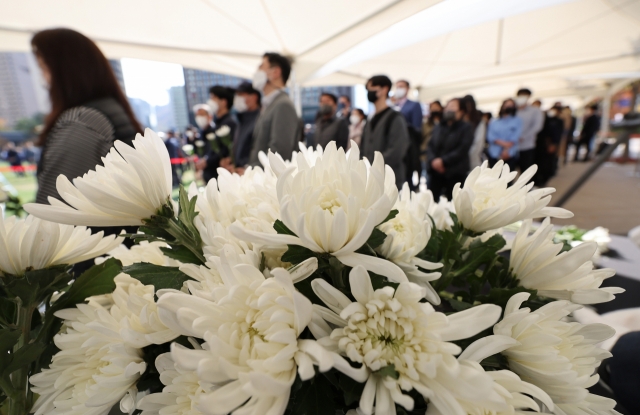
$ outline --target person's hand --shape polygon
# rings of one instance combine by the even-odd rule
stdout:
[[[556,152],[557,150],[557,145],[555,144],[551,144],[547,146],[548,153],[552,154]]]
[[[508,160],[510,158],[509,151],[508,149],[503,149],[502,153],[500,158],[503,160]]]
[[[445,173],[445,169],[443,161],[441,158],[435,158],[431,163],[432,168],[437,172],[441,174]]]
[[[205,167],[206,169],[207,161],[207,160],[203,158],[195,162],[196,171],[197,170],[204,170]]]
[[[224,168],[229,171],[232,172],[234,171],[234,167],[231,161],[231,159],[230,157],[226,157],[220,160],[220,167]]]
[[[243,167],[237,167],[234,169],[235,173],[236,173],[241,176],[245,173],[245,168]]]

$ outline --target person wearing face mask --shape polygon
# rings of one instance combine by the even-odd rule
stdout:
[[[218,85],[214,85],[209,90],[210,98],[207,103],[211,109],[213,115],[213,133],[208,133],[204,136],[209,142],[209,150],[206,156],[196,162],[196,169],[202,171],[202,176],[206,183],[213,178],[217,178],[218,174],[217,170],[219,166],[227,169],[231,169],[231,153],[230,144],[233,140],[237,129],[237,122],[230,111],[233,104],[235,93],[234,89]],[[221,137],[217,135],[225,125],[229,130],[228,137],[231,137],[227,142],[227,137]]]
[[[426,174],[427,168],[427,152],[428,144],[432,136],[435,126],[441,122],[443,110],[443,106],[439,100],[435,100],[429,104],[429,114],[423,121],[423,136],[420,148],[421,161],[423,173]]]
[[[361,144],[363,130],[366,123],[366,115],[362,109],[357,108],[352,111],[349,119],[350,123],[349,128],[349,137],[347,146],[347,150],[350,149],[352,141],[356,143],[359,147]]]
[[[456,183],[464,181],[470,169],[469,160],[469,151],[474,138],[474,131],[472,126],[463,120],[465,113],[465,109],[461,104],[461,98],[454,98],[448,102],[444,110],[442,122],[435,127],[432,138],[429,143],[427,153],[429,180],[429,189],[433,192],[434,200],[439,201],[441,195],[451,200],[453,188]]]
[[[519,143],[519,167],[521,172],[523,172],[533,165],[535,160],[536,136],[542,130],[544,123],[544,115],[538,106],[527,105],[532,93],[528,88],[523,88],[518,91],[515,101],[517,106],[516,116],[522,120],[522,131]]]
[[[321,93],[319,100],[319,116],[316,122],[316,126],[313,138],[314,147],[319,145],[324,149],[329,142],[335,141],[338,148],[346,149],[348,143],[349,129],[346,119],[336,117],[337,104],[337,100],[336,96],[330,93]]]
[[[233,106],[238,120],[238,130],[235,136],[233,144],[233,150],[235,171],[240,174],[244,174],[244,166],[248,165],[253,139],[253,134],[256,123],[260,113],[260,102],[261,94],[248,82],[242,82],[237,88]]]
[[[410,147],[404,159],[406,176],[407,181],[411,190],[415,192],[418,188],[418,183],[413,182],[414,171],[420,173],[421,167],[419,150],[422,140],[422,109],[419,103],[408,99],[408,93],[410,89],[410,83],[406,80],[400,80],[396,82],[394,94],[395,102],[395,108],[404,116],[408,129],[408,133],[410,140]]]
[[[387,101],[392,84],[390,79],[384,75],[377,75],[370,78],[366,84],[368,100],[376,106],[374,116],[365,125],[362,136],[361,149],[361,156],[365,157],[372,163],[376,151],[382,153],[385,163],[391,167],[395,173],[396,185],[400,189],[407,178],[403,161],[410,144],[406,122],[402,115],[388,106]]]
[[[279,153],[285,160],[291,159],[292,154],[297,148],[299,139],[302,135],[302,126],[297,114],[293,103],[284,90],[291,72],[291,63],[289,59],[277,53],[265,53],[257,72],[254,76],[252,84],[255,89],[263,94],[261,102],[262,106],[261,112],[255,124],[252,147],[248,164],[254,166],[260,166],[259,155],[261,151],[267,154],[269,150]]]
[[[512,99],[506,99],[502,105],[498,117],[490,122],[487,130],[488,154],[489,166],[493,167],[499,160],[503,160],[513,170],[517,169],[518,151],[518,145],[522,130],[522,120],[515,116],[516,112],[516,102]]]
[[[557,154],[562,139],[562,135],[564,128],[564,122],[559,116],[562,109],[561,103],[557,102],[554,106],[547,111],[543,128],[537,135],[535,154],[535,162],[539,167],[533,179],[536,186],[540,187],[544,187],[548,181],[555,175],[557,169],[558,159]]]
[[[352,113],[351,102],[351,98],[346,95],[341,95],[338,99],[338,110],[335,117],[346,119],[345,120],[349,121]]]
[[[196,104],[193,108],[195,122],[198,128],[198,131],[194,139],[195,152],[200,158],[209,153],[210,146],[207,137],[212,138],[215,134],[215,130],[212,124],[212,112],[211,107],[207,104]]]

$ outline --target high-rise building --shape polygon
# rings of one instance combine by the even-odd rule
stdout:
[[[120,86],[122,91],[126,94],[126,90],[125,85],[121,62],[119,59],[109,59],[109,63]]]
[[[33,55],[29,53],[8,52],[10,53],[0,53],[0,125],[8,129],[12,128],[18,120],[32,117],[36,114],[48,112],[49,108],[47,92],[40,80],[41,76]]]
[[[173,112],[175,121],[175,128],[179,131],[184,131],[186,127],[190,124],[189,117],[189,113],[185,91],[185,88],[182,86],[174,86],[169,89],[170,102],[173,108]]]
[[[130,104],[136,118],[143,128],[153,128],[156,126],[152,126],[150,119],[151,111],[151,105],[147,102],[141,99],[137,98],[127,98]]]
[[[208,91],[211,86],[216,85],[228,86],[234,88],[238,86],[241,82],[247,80],[242,78],[229,75],[220,74],[202,70],[184,68],[184,75],[187,105],[190,116],[190,119],[193,123],[193,116],[192,109],[195,104],[205,103],[209,99],[209,95]]]

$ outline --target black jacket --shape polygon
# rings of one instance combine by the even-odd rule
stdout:
[[[456,121],[450,125],[445,122],[436,125],[433,131],[431,140],[429,142],[427,150],[427,168],[430,173],[434,172],[431,166],[431,162],[437,158],[442,158],[445,168],[445,177],[467,174],[470,168],[469,155],[469,151],[474,139],[474,132],[473,128],[470,124],[463,121]]]
[[[213,178],[218,178],[217,169],[220,165],[221,158],[222,159],[230,156],[230,149],[214,132],[212,137],[209,132],[205,137],[206,140],[210,141],[210,149],[207,156],[207,163],[205,168],[203,171],[203,179],[207,182]],[[232,141],[235,136],[237,127],[237,123],[231,113],[228,113],[218,119],[214,119],[215,131],[217,131],[224,126],[229,127],[231,140]],[[216,141],[217,147],[211,144],[212,139]]]
[[[234,159],[234,164],[237,166],[245,166],[248,164],[251,152],[253,140],[253,132],[258,118],[260,114],[260,108],[253,111],[248,111],[237,114],[238,122],[238,129],[234,139],[233,149]]]
[[[580,137],[580,141],[585,142],[591,141],[600,128],[600,118],[597,114],[593,114],[586,118]]]

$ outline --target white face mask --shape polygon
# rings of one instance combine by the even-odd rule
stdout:
[[[195,137],[194,136],[194,135],[193,131],[189,131],[191,130],[185,132],[186,137],[191,138]]]
[[[195,121],[198,126],[201,130],[204,130],[208,125],[209,127],[209,118],[208,116],[200,115],[195,117]]]
[[[266,85],[268,81],[268,77],[266,72],[262,70],[258,69],[254,75],[252,80],[252,84],[253,88],[261,92],[263,92],[264,88]]]
[[[405,88],[396,88],[394,96],[398,99],[402,99],[402,98],[406,97],[407,91]]]
[[[358,124],[360,121],[360,117],[357,115],[354,114],[350,116],[350,123],[354,125]]]
[[[548,113],[549,117],[555,117],[557,115],[557,111],[555,110],[549,110]]]
[[[522,106],[526,105],[528,101],[528,97],[526,96],[524,96],[520,95],[522,96],[517,96],[515,99],[515,101],[518,106]]]
[[[245,97],[238,95],[237,94],[234,98],[233,106],[237,112],[241,113],[245,112],[248,109]]]
[[[219,106],[217,102],[212,99],[210,99],[207,101],[207,105],[210,107],[211,111],[212,114],[216,114],[218,112]]]

